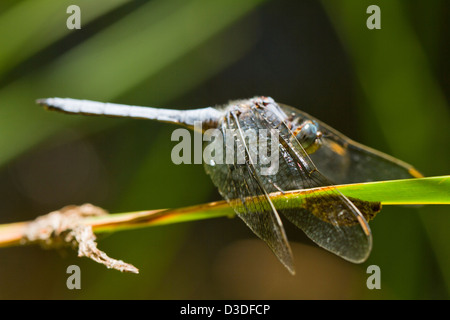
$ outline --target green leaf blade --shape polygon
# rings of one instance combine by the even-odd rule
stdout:
[[[346,185],[338,186],[338,188],[344,195],[357,198],[368,201],[379,201],[384,205],[416,205],[439,204],[450,204],[450,176],[440,176],[436,177],[429,177],[423,178],[385,181]]]

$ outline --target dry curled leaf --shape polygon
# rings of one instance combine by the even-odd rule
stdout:
[[[104,209],[89,204],[85,204],[80,206],[67,206],[61,209],[37,218],[28,225],[21,241],[22,244],[36,243],[47,249],[52,249],[69,246],[73,248],[78,248],[78,257],[84,256],[104,265],[108,268],[116,269],[122,272],[139,273],[138,269],[132,265],[119,260],[111,258],[105,253],[97,248],[96,237],[92,231],[92,227],[83,223],[83,218],[108,214]]]

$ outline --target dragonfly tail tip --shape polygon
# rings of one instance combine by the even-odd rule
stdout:
[[[47,106],[48,104],[47,99],[37,99],[35,102],[39,105],[43,106]]]

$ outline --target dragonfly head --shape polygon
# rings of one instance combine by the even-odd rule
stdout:
[[[312,154],[320,147],[321,143],[322,132],[319,129],[319,124],[314,120],[306,120],[300,125],[294,129],[293,133],[298,141],[308,154]]]

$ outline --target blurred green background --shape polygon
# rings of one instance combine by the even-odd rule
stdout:
[[[351,1],[347,0],[301,1],[160,0],[146,1],[104,0],[90,1],[2,0],[0,9],[0,223],[29,220],[69,204],[94,203],[113,213],[192,205],[221,199],[201,165],[174,165],[170,159],[172,125],[136,120],[72,116],[45,111],[34,103],[35,99],[55,96],[184,109],[222,104],[230,100],[265,95],[314,115],[355,140],[390,154],[414,165],[427,176],[449,174],[449,110],[450,80],[449,1]],[[121,232],[99,238],[99,247],[111,256],[132,263],[140,269],[140,275],[120,274],[70,252],[47,251],[34,247],[0,248],[0,299],[448,299],[450,287],[450,208],[443,206],[427,206],[419,208],[386,207],[371,224],[375,246],[369,260],[361,265],[353,265],[315,246],[300,231],[285,222],[286,230],[294,252],[297,275],[292,277],[264,244],[238,219],[219,219]],[[73,263],[81,267],[82,289],[71,291],[66,288],[66,268]],[[66,9],[71,3],[81,7],[82,30],[68,30]],[[368,30],[366,7],[377,3],[381,9],[381,30]],[[367,267],[373,264],[381,267],[381,291],[366,288]]]

